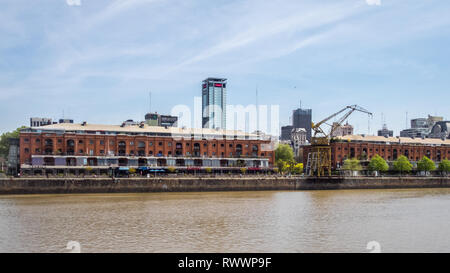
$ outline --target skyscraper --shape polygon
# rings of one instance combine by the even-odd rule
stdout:
[[[202,86],[202,127],[205,128],[215,129],[218,128],[222,129],[226,129],[226,93],[227,79],[221,78],[208,78],[203,81]]]
[[[293,111],[293,127],[296,128],[303,128],[306,130],[307,138],[308,141],[311,141],[311,135],[312,115],[312,109],[302,109],[300,108]]]

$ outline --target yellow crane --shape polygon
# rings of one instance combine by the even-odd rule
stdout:
[[[332,136],[334,131],[342,125],[342,124],[353,112],[357,111],[365,113],[372,117],[372,113],[361,107],[357,105],[346,106],[346,107],[324,119],[316,124],[312,123],[312,129],[314,133],[311,139],[311,150],[308,154],[307,164],[304,172],[308,175],[324,176],[326,171],[330,177],[331,173],[331,148],[330,144]],[[337,121],[330,125],[326,122],[336,117],[345,112],[347,112]],[[325,124],[331,126],[331,128],[328,133],[320,127]]]

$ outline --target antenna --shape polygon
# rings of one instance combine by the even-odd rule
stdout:
[[[257,119],[257,131],[259,131],[259,114],[258,99],[258,87],[256,84],[256,109],[257,113],[256,111]]]
[[[151,92],[149,92],[149,113],[151,113],[151,101],[152,99]]]
[[[408,112],[406,112],[406,122],[405,120],[406,129],[408,129]]]

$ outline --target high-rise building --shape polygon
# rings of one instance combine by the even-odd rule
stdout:
[[[310,143],[311,139],[311,135],[312,115],[312,109],[302,109],[300,108],[293,111],[293,127],[296,128],[304,128],[306,131],[307,137],[307,139]]]
[[[294,127],[290,125],[289,125],[287,126],[282,126],[281,129],[281,135],[280,140],[285,140],[283,141],[290,140],[291,140],[292,129],[293,131]]]
[[[226,95],[227,79],[221,78],[206,78],[202,83],[202,128],[219,129],[226,129]]]

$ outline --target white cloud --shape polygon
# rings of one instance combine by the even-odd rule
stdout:
[[[81,0],[66,0],[67,5],[72,6],[80,6],[81,4]]]
[[[366,0],[366,3],[369,5],[379,5],[377,6],[381,5],[381,0]]]

